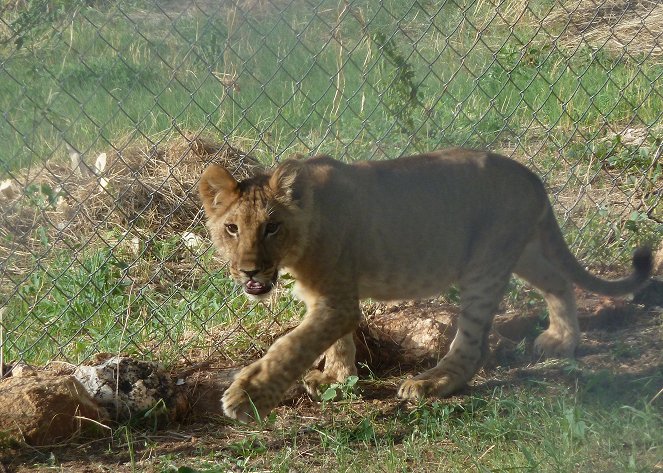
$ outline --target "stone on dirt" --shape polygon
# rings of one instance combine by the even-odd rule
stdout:
[[[433,300],[386,305],[380,305],[361,324],[356,334],[357,360],[369,366],[372,371],[377,372],[432,366],[446,354],[455,334],[459,310],[457,306]],[[512,312],[497,315],[494,320],[489,342],[491,353],[486,361],[488,368],[501,359],[513,357],[508,353],[525,340],[528,348],[546,324],[542,319],[540,309],[523,313]],[[628,325],[639,312],[640,308],[621,299],[601,296],[590,296],[588,305],[580,303],[578,317],[581,331],[602,330],[616,330]],[[657,291],[659,304],[662,291],[658,289],[663,283],[655,280],[648,287],[648,298]],[[645,303],[637,299],[636,303]],[[587,301],[586,296],[581,299]]]
[[[358,361],[366,364],[374,371],[388,371],[397,368],[403,368],[432,366],[445,355],[456,333],[456,323],[459,311],[458,306],[438,301],[415,301],[381,306],[361,324],[356,336]],[[489,342],[492,350],[507,348],[511,349],[523,339],[533,337],[540,322],[538,316],[531,314],[502,314],[495,318]]]
[[[0,380],[0,444],[25,443],[34,446],[51,445],[68,440],[82,432],[91,432],[97,428],[99,422],[103,422],[109,417],[105,410],[97,405],[77,380],[71,376],[38,375],[22,377],[13,376]]]
[[[172,406],[174,391],[173,383],[169,375],[162,369],[158,363],[133,359],[129,357],[113,356],[103,359],[105,354],[100,353],[98,363],[93,365],[82,365],[75,369],[74,376],[97,403],[107,409],[114,419],[120,421],[129,419],[139,414],[143,414],[161,403],[164,410]]]

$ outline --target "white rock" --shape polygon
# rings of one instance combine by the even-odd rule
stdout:
[[[195,250],[203,246],[204,242],[203,238],[191,232],[183,232],[181,237],[186,247],[190,248]]]
[[[8,179],[0,182],[0,199],[5,200],[11,200],[19,196],[20,193],[18,188],[15,183],[11,180]]]
[[[104,151],[104,153],[99,154],[95,162],[95,167],[94,169],[96,174],[98,175],[102,174],[105,170],[107,162],[107,155]]]
[[[119,419],[129,418],[150,408],[162,400],[168,402],[173,395],[172,381],[160,368],[158,364],[119,356],[114,356],[96,365],[90,366],[79,366],[74,373],[74,377],[80,382],[93,399],[112,413]]]

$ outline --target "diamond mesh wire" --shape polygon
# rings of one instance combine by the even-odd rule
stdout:
[[[6,361],[83,363],[99,352],[130,353],[176,362],[215,357],[231,361],[258,354],[303,312],[286,294],[264,305],[249,305],[233,286],[210,245],[195,192],[198,176],[209,162],[221,162],[241,177],[292,154],[330,153],[343,160],[384,159],[445,146],[490,148],[529,165],[545,180],[570,244],[579,256],[619,267],[637,243],[660,240],[663,41],[663,6],[656,1],[588,0],[556,2],[509,0],[458,1],[194,0],[75,1],[70,0],[7,0],[0,13],[0,138],[4,146],[0,155],[0,356]]]

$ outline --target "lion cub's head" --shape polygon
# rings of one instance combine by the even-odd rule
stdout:
[[[308,237],[308,220],[311,197],[305,178],[305,166],[299,161],[288,160],[276,167],[272,173],[258,175],[239,182],[225,169],[218,165],[210,165],[204,172],[198,185],[212,239],[220,254],[228,261],[231,274],[249,297],[259,299],[270,293],[277,279],[279,267],[290,265],[300,257]]]

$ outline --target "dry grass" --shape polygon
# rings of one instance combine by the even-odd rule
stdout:
[[[663,4],[657,1],[641,0],[581,0],[570,2],[563,2],[550,13],[544,22],[544,26],[563,25],[563,32],[559,38],[559,45],[566,48],[575,49],[584,44],[594,49],[601,49],[618,53],[639,54],[655,57],[663,57]]]
[[[203,169],[210,163],[223,164],[240,179],[262,167],[257,160],[227,143],[218,143],[198,136],[184,135],[173,140],[163,147],[128,148],[109,152],[106,165],[103,170],[93,170],[94,166],[84,162],[74,167],[55,162],[47,162],[36,170],[30,168],[20,171],[13,176],[14,187],[0,196],[0,201],[5,209],[0,220],[0,259],[6,267],[2,270],[21,274],[30,268],[33,256],[44,254],[46,244],[67,247],[81,243],[86,245],[109,229],[125,232],[130,228],[139,228],[151,232],[168,233],[181,232],[201,223],[201,206],[196,196],[197,181]]]

